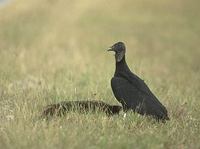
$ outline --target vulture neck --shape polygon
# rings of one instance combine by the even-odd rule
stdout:
[[[116,60],[116,66],[115,75],[117,75],[122,72],[125,72],[130,71],[129,67],[128,66],[125,59],[125,56],[124,56],[121,61],[117,62]]]

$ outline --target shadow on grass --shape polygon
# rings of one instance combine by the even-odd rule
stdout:
[[[85,113],[93,113],[100,112],[104,113],[108,116],[110,116],[114,115],[119,114],[119,113],[122,109],[122,107],[118,105],[111,105],[106,103],[102,101],[64,101],[56,104],[52,104],[45,107],[42,113],[41,118],[46,119],[47,119],[54,116],[63,116],[68,112],[72,111],[84,114]]]

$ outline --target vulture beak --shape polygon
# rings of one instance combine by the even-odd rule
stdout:
[[[109,47],[107,51],[114,51],[114,48],[113,47]]]

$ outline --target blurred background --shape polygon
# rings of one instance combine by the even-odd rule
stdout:
[[[73,1],[55,0],[20,0],[22,1],[13,0],[6,4],[6,0],[2,0],[0,15],[0,36],[1,64],[7,65],[6,61],[11,63],[10,68],[15,64],[17,70],[10,70],[18,74],[31,73],[35,73],[34,69],[43,68],[48,71],[61,68],[74,67],[70,69],[77,67],[87,71],[85,67],[102,65],[98,62],[113,66],[113,58],[108,55],[104,50],[117,41],[124,41],[128,49],[128,58],[130,62],[154,64],[163,69],[161,73],[173,68],[177,71],[189,67],[196,72],[199,68],[198,62],[199,52],[199,32],[200,34],[199,4],[198,0],[189,1],[185,0],[163,0],[159,1],[149,0],[128,0],[117,2],[113,1],[95,0],[93,1],[87,0],[83,2],[77,0]]]
[[[200,98],[200,45],[200,0],[126,0],[120,1],[108,0],[75,0],[71,1],[67,0],[0,0],[0,7],[0,103],[3,107],[0,111],[2,115],[1,120],[5,120],[1,127],[11,129],[8,120],[22,117],[26,120],[38,114],[38,112],[44,105],[64,100],[80,100],[85,99],[104,100],[105,102],[118,104],[112,93],[110,85],[110,80],[114,72],[115,66],[114,54],[106,52],[106,49],[117,41],[122,41],[126,43],[127,51],[127,62],[133,72],[142,77],[160,100],[167,108],[172,118],[180,120],[181,125],[184,119],[186,121],[199,119]],[[191,129],[196,126],[196,120],[190,123]],[[17,134],[15,127],[12,125],[14,136]],[[188,136],[189,125],[185,132]],[[175,125],[180,122],[176,121]],[[23,126],[24,122],[20,124]]]

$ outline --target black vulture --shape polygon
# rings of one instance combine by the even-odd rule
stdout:
[[[45,107],[42,113],[41,118],[47,118],[53,116],[61,116],[66,114],[66,112],[73,111],[75,111],[80,113],[95,112],[99,112],[97,111],[104,113],[108,116],[113,116],[111,115],[119,114],[119,113],[122,109],[122,107],[117,105],[112,105],[105,103],[102,101],[97,101],[93,100],[89,101],[85,100],[86,101],[64,101],[56,104],[52,104]]]
[[[111,85],[113,93],[116,98],[122,105],[124,112],[131,110],[138,113],[142,115],[149,115],[158,120],[169,120],[169,119],[166,108],[161,104],[157,98],[151,91],[144,81],[144,80],[140,79],[138,76],[131,72],[126,62],[125,57],[126,48],[124,43],[122,42],[118,42],[108,49],[108,51],[114,51],[115,53],[116,67],[115,71],[114,76],[111,80]]]

